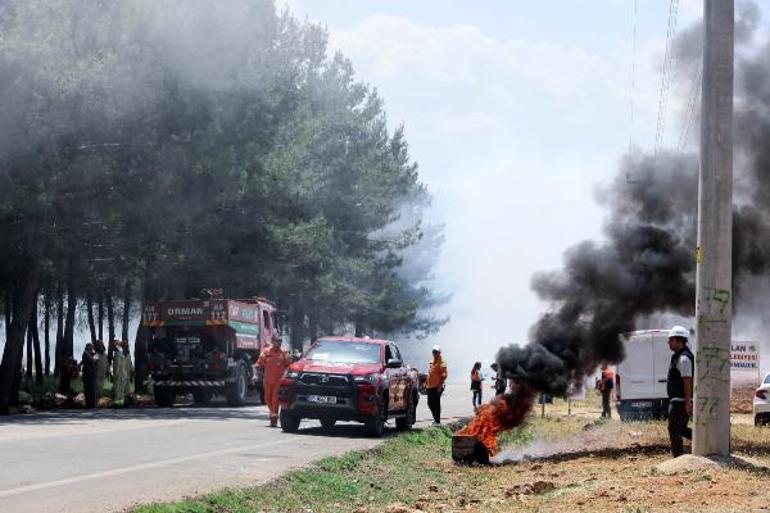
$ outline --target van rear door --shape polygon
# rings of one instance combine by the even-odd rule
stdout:
[[[631,334],[625,345],[626,358],[618,365],[617,372],[621,379],[622,391],[622,397],[624,401],[636,399],[646,399],[658,397],[655,393],[655,384],[652,378],[654,375],[653,338],[650,333]]]
[[[655,394],[651,397],[667,398],[667,383],[668,371],[670,364],[670,360],[672,353],[668,345],[668,333],[664,331],[651,334],[652,340],[654,356],[654,380]]]

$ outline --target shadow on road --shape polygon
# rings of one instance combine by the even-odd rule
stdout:
[[[125,420],[129,419],[150,420],[180,420],[184,419],[199,420],[269,420],[269,416],[265,408],[257,408],[257,404],[247,404],[241,407],[232,407],[225,404],[212,403],[204,406],[189,404],[178,404],[171,408],[163,408],[153,407],[111,409],[111,408],[87,410],[81,409],[58,410],[38,412],[30,414],[5,417],[0,417],[0,426],[9,425],[38,425],[75,423],[92,420]]]

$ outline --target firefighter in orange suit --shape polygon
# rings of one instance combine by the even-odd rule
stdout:
[[[287,367],[291,364],[291,360],[286,349],[281,347],[282,337],[278,334],[274,334],[271,341],[271,346],[263,350],[257,362],[257,366],[263,370],[263,381],[264,399],[268,406],[270,414],[270,427],[277,427],[279,407],[278,395],[279,383]]]

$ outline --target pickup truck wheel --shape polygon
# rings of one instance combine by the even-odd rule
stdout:
[[[372,418],[366,421],[364,425],[364,429],[369,436],[378,438],[383,436],[385,428],[385,423],[386,419],[385,417],[386,405],[382,404],[378,410],[377,414]]]
[[[165,387],[154,387],[154,397],[156,405],[164,408],[173,406],[176,399],[176,393],[172,389]]]
[[[194,403],[200,405],[209,403],[213,397],[213,392],[208,389],[202,388],[193,391],[193,395]]]
[[[244,403],[246,395],[247,385],[246,372],[243,365],[238,365],[236,372],[235,379],[232,383],[228,383],[226,389],[226,396],[228,405],[233,406],[242,406]]]
[[[301,418],[288,412],[284,410],[281,410],[280,415],[280,422],[281,428],[284,432],[289,433],[295,433],[299,429]]]
[[[402,431],[410,430],[416,422],[416,402],[414,398],[409,402],[407,407],[407,411],[404,417],[396,418],[396,426],[397,430]]]
[[[321,417],[320,422],[323,428],[328,429],[330,429],[334,427],[336,423],[336,419],[332,418],[322,418]]]

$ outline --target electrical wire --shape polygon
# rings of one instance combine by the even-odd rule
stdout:
[[[662,147],[667,115],[668,95],[670,89],[673,59],[673,49],[677,28],[679,0],[670,0],[669,9],[668,24],[666,36],[666,43],[659,96],[658,113],[656,127],[654,150],[654,154],[660,154]]]

